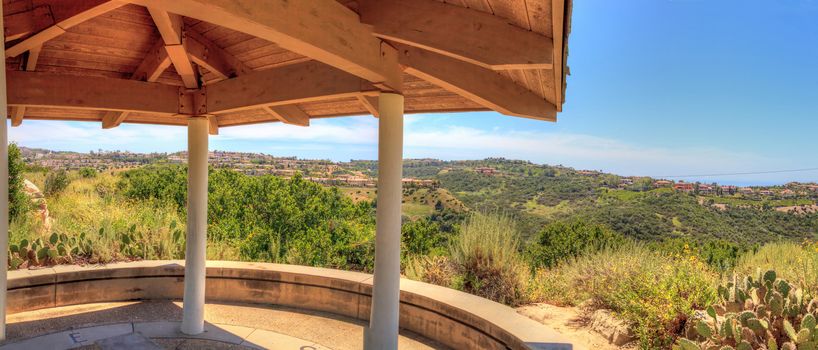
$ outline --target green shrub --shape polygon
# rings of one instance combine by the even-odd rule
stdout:
[[[709,239],[703,242],[687,238],[672,238],[656,242],[648,243],[649,247],[668,253],[683,256],[689,256],[693,255],[705,262],[717,271],[723,273],[731,271],[736,265],[739,259],[744,253],[748,251],[747,247],[731,242],[723,240]]]
[[[301,176],[285,179],[273,176],[249,176],[227,169],[210,170],[208,201],[208,238],[213,244],[235,246],[240,258],[247,261],[262,261],[365,270],[371,270],[373,265],[374,214],[370,202],[355,203],[336,188],[329,188],[304,180]],[[178,208],[179,214],[184,217],[186,204],[186,168],[181,166],[151,166],[125,172],[117,186],[125,197],[136,201],[153,200]]]
[[[70,183],[70,180],[66,171],[64,170],[56,170],[48,173],[45,180],[44,191],[45,195],[49,196],[53,196],[60,193],[66,189]]]
[[[8,202],[9,200],[9,214],[11,221],[20,218],[32,208],[31,201],[24,191],[24,176],[25,164],[22,159],[21,153],[19,148],[15,143],[10,143],[8,150],[9,192]]]
[[[79,168],[78,174],[83,178],[92,178],[96,177],[98,173],[96,169],[88,167],[84,167],[80,169]]]
[[[601,225],[585,223],[584,221],[577,221],[569,222],[559,221],[550,224],[543,228],[528,245],[526,253],[531,269],[543,268],[550,268],[565,260],[572,259],[584,254],[619,247],[627,241],[623,236]]]
[[[719,303],[706,309],[709,318],[696,320],[690,329],[689,339],[681,337],[674,348],[688,350],[711,349],[737,349],[741,350],[760,349],[815,349],[818,342],[818,331],[816,327],[816,312],[818,312],[818,300],[789,282],[777,277],[775,271],[769,270],[763,274],[759,271],[755,278],[748,276],[743,279],[736,278],[731,282],[719,287]]]
[[[455,241],[451,247],[451,258],[458,273],[457,279],[453,283],[455,288],[508,305],[515,305],[525,301],[526,279],[528,275],[522,257],[518,250],[519,235],[516,228],[516,223],[511,217],[501,214],[486,214],[476,213],[468,217]]]
[[[404,259],[408,256],[423,255],[441,255],[446,253],[447,241],[447,237],[441,231],[440,225],[428,218],[425,218],[407,222],[402,225],[401,233],[402,237],[402,247],[401,252]]]
[[[592,308],[610,309],[623,319],[631,324],[642,348],[649,349],[665,348],[671,345],[676,336],[680,335],[686,319],[697,309],[702,309],[716,301],[715,287],[719,277],[710,270],[706,264],[693,256],[685,258],[659,253],[639,244],[628,244],[614,250],[607,250],[581,257],[571,262],[565,262],[552,269],[538,271],[531,289],[531,296],[534,300],[562,305],[578,305],[582,303]]]

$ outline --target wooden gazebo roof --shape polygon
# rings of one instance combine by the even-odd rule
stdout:
[[[567,43],[571,0],[117,0],[3,0],[9,114],[14,126],[26,119],[97,121],[107,128],[126,123],[185,125],[188,115],[208,115],[214,133],[218,127],[276,121],[307,126],[311,118],[369,114],[377,114],[377,97],[380,90],[404,93],[406,113],[494,110],[509,115],[554,121],[564,99]]]

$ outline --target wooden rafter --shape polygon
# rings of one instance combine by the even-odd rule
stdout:
[[[371,115],[375,117],[379,117],[378,101],[378,97],[374,96],[369,96],[361,94],[356,96],[361,103],[364,107]]]
[[[175,114],[179,112],[179,88],[163,84],[121,79],[52,74],[48,73],[17,71],[7,71],[7,86],[8,104],[12,106],[26,106],[87,109],[138,112],[157,114]]]
[[[393,48],[374,37],[370,27],[360,22],[357,14],[342,4],[334,0],[301,0],[297,1],[277,0],[178,0],[171,1],[156,0],[125,0],[133,3],[197,19],[274,42],[283,48],[314,59],[365,79],[385,89],[401,91],[401,73],[397,63],[397,54]]]
[[[263,106],[262,108],[267,112],[283,123],[301,126],[309,126],[310,117],[305,112],[295,105],[283,105],[281,106]]]
[[[180,15],[167,12],[159,8],[148,7],[148,10],[164,42],[168,57],[187,88],[195,89],[199,87],[199,79],[197,70],[194,68],[183,42],[183,21]]]
[[[15,127],[21,125],[23,121],[25,111],[25,107],[23,106],[12,106],[11,109],[11,125]]]
[[[260,108],[264,106],[276,106],[346,97],[354,97],[362,93],[377,93],[372,86],[358,77],[319,62],[309,62],[260,71],[215,83],[207,86],[207,112],[216,114],[234,111]]]
[[[155,82],[163,72],[170,66],[171,62],[167,54],[163,40],[159,40],[155,45],[151,47],[145,57],[135,71],[131,74],[131,80],[141,80],[149,82]],[[129,112],[117,111],[109,111],[103,116],[102,125],[102,129],[107,129],[117,127],[126,120]]]
[[[398,47],[400,54],[400,63],[406,67],[406,72],[471,100],[486,107],[507,115],[552,121],[556,121],[556,107],[531,91],[494,71],[422,49],[402,45]]]
[[[187,29],[185,32],[185,47],[191,60],[198,65],[219,76],[220,79],[226,79],[245,74],[253,71],[239,60],[197,32]]]
[[[116,0],[60,0],[49,4],[51,11],[54,15],[54,25],[48,27],[10,47],[5,51],[6,57],[15,57],[35,47],[39,47],[45,42],[65,33],[67,29],[95,17],[124,5],[126,3]]]
[[[366,0],[360,2],[359,10],[362,22],[372,25],[374,34],[381,38],[421,48],[491,69],[551,69],[554,61],[553,51],[553,40],[545,36],[513,25],[501,18],[488,13],[432,0],[414,0],[410,1],[390,0]]]

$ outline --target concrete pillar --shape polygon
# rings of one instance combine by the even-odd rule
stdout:
[[[202,333],[204,329],[204,315],[206,264],[208,182],[208,136],[209,124],[206,117],[190,117],[188,121],[188,182],[187,225],[183,311],[183,318],[181,328],[182,333],[193,335]]]
[[[365,334],[365,350],[397,350],[399,322],[400,271],[402,177],[403,126],[404,96],[392,93],[381,93],[379,99],[378,184],[376,222],[375,266],[370,321],[370,325]]]
[[[8,124],[6,74],[5,69],[0,69],[0,117],[2,117],[2,123],[0,123],[0,262],[3,266],[0,269],[0,341],[6,340],[6,313],[7,293],[8,245],[9,241],[8,232],[9,221],[8,182],[9,177],[8,160]],[[5,67],[5,47],[0,44],[0,67]],[[2,16],[0,16],[0,28],[4,28]],[[0,0],[0,14],[3,14],[2,3]],[[4,37],[1,32],[0,37]]]

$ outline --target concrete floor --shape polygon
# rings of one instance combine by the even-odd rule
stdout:
[[[180,338],[174,325],[182,318],[181,302],[151,301],[89,304],[54,308],[8,315],[8,339],[4,344],[14,343],[32,337],[80,329],[94,330],[98,333],[117,324],[131,324],[135,331],[140,327],[155,327],[173,328],[173,333],[150,328],[145,328],[145,334],[165,349],[212,349],[291,348],[280,344],[307,344],[307,348],[344,350],[363,349],[363,329],[367,324],[358,320],[330,314],[283,307],[251,305],[206,304],[205,320],[208,325],[222,330],[227,329],[236,334],[247,333],[239,335],[247,341],[219,341],[211,339],[192,339]],[[445,349],[445,347],[411,333],[401,333],[398,346],[402,349]],[[98,349],[95,343],[80,343],[82,349]],[[87,328],[101,325],[109,325],[105,327]]]

